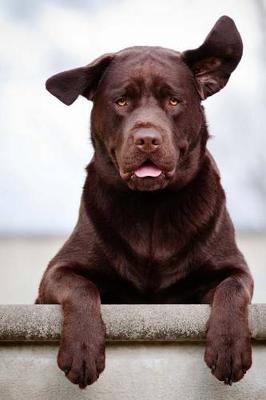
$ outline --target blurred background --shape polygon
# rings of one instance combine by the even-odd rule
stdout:
[[[243,0],[216,2],[209,0],[75,0],[0,0],[0,68],[1,80],[0,115],[0,303],[32,303],[35,299],[39,282],[46,265],[67,238],[76,222],[80,197],[85,176],[85,167],[93,153],[89,138],[89,113],[92,105],[84,98],[80,98],[70,107],[65,106],[45,90],[45,81],[49,76],[61,71],[86,64],[105,52],[113,52],[132,45],[157,45],[175,49],[180,51],[197,47],[201,44],[218,18],[225,14],[233,18],[241,34],[244,44],[244,54],[241,62],[224,90],[204,102],[210,133],[213,136],[208,145],[221,171],[223,185],[226,191],[228,207],[237,231],[237,240],[248,261],[255,280],[254,302],[266,302],[266,157],[266,134],[265,130],[266,92],[266,2],[262,0]]]

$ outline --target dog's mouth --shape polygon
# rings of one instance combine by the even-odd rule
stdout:
[[[165,187],[170,181],[174,176],[175,172],[175,168],[170,170],[171,166],[164,167],[160,165],[149,159],[146,159],[145,161],[131,168],[127,171],[123,171],[123,169],[119,168],[120,175],[123,180],[127,182],[127,183],[130,188],[135,190],[150,191],[161,189]]]
[[[134,175],[139,178],[144,178],[149,177],[156,178],[160,176],[163,172],[162,169],[161,169],[151,161],[150,160],[146,160],[145,162],[136,169],[134,171]]]
[[[150,158],[143,159],[138,163],[134,156],[125,163],[122,157],[123,162],[118,162],[119,158],[114,150],[111,154],[113,162],[119,173],[123,181],[125,181],[130,188],[136,190],[151,191],[161,189],[167,186],[170,181],[174,178],[176,171],[176,166],[173,160],[161,160],[155,161]]]

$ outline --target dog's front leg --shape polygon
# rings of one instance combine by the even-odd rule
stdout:
[[[251,341],[248,323],[248,305],[251,299],[253,287],[253,282],[251,277],[248,272],[240,271],[225,279],[219,284],[215,290],[212,297],[212,308],[210,318],[207,325],[207,340],[205,354],[205,360],[207,364],[211,369],[216,378],[227,384],[231,384],[241,379],[245,373],[251,366],[252,361],[251,352]]]
[[[62,369],[69,380],[83,388],[97,380],[99,374],[103,371],[105,363],[105,327],[102,320],[100,310],[100,297],[98,289],[91,281],[75,272],[75,266],[55,264],[47,269],[40,286],[40,293],[37,303],[61,304],[63,309],[63,321],[61,337],[60,348],[58,355],[58,365]]]

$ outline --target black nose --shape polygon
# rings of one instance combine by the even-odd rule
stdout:
[[[162,142],[162,137],[160,132],[153,128],[142,128],[137,130],[134,134],[133,139],[134,137],[134,143],[136,147],[145,152],[152,152],[156,150],[161,146]]]

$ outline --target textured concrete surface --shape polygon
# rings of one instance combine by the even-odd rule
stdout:
[[[13,306],[0,306],[0,400],[22,400],[26,399],[41,400],[162,400],[266,400],[266,304],[250,306],[250,323],[253,339],[253,365],[242,380],[231,387],[225,385],[215,379],[203,361],[205,325],[210,311],[208,305],[102,305],[102,312],[107,328],[106,368],[96,383],[82,391],[67,380],[57,366],[56,360],[62,315],[60,307],[51,305]]]
[[[66,379],[63,372],[59,370],[56,364],[57,344],[43,345],[5,346],[0,348],[0,400],[6,400],[166,400],[266,400],[266,346],[261,344],[253,346],[253,368],[247,372],[243,380],[231,386],[227,386],[215,379],[203,362],[204,346],[195,342],[182,342],[150,343],[132,342],[130,343],[119,343],[107,346],[106,359],[106,368],[96,383],[82,391]]]
[[[204,339],[206,323],[209,315],[210,309],[209,305],[159,305],[102,305],[102,315],[107,328],[107,339],[110,341],[116,340],[121,341],[179,341],[183,340],[196,341]],[[60,306],[54,305],[0,305],[0,341],[58,341],[60,337],[60,330],[62,315]],[[266,340],[266,304],[254,304],[250,306],[250,326],[253,339],[260,340]]]

